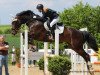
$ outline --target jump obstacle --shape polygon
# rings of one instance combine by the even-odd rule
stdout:
[[[28,30],[24,30],[26,31],[24,32],[25,36],[23,37],[22,33],[20,33],[20,43],[21,57],[21,66],[20,75],[23,75],[23,70],[25,71],[24,72],[25,74],[24,75],[29,75],[28,74]],[[24,69],[23,68],[23,63],[25,67],[25,69]],[[22,62],[25,61],[25,63]]]
[[[24,35],[25,35],[24,38],[21,32],[20,35],[20,43],[21,57],[21,66],[20,75],[23,75],[23,69],[24,71],[25,75],[28,75],[28,30],[25,30]],[[48,57],[47,59],[48,55],[48,42],[44,42],[44,74],[47,75],[48,75],[48,67],[47,69],[48,63]],[[57,28],[55,31],[56,36],[55,34],[56,41],[55,39],[55,55],[59,55],[59,31]],[[23,68],[23,63],[25,67],[25,68],[24,70]],[[52,56],[54,55],[50,55],[48,56]],[[25,63],[22,62],[25,61]]]
[[[23,60],[25,60],[25,72],[24,70],[25,75],[28,75],[28,30],[25,30],[25,34],[24,32],[25,36],[24,38],[25,38],[24,40],[21,32],[20,35],[20,40],[21,48],[20,46],[21,52],[21,70],[20,75],[23,75],[23,69],[24,71],[23,66]],[[49,75],[48,66],[47,68],[48,64],[48,56],[55,56],[53,55],[48,55],[48,42],[44,42],[44,75]],[[76,75],[75,72],[76,72],[75,67],[75,66],[78,67],[76,66],[77,62],[74,62],[79,60],[75,60],[75,56],[76,57],[80,58],[79,55],[76,55],[78,54],[74,52],[70,52],[72,53],[71,56],[71,61],[75,61],[73,62],[72,63],[72,70],[70,71],[74,72],[70,74],[72,75]],[[59,55],[59,31],[57,30],[55,30],[56,35],[55,36],[56,40],[55,38],[55,55]],[[81,69],[82,75],[86,75],[89,74],[87,72],[84,74],[84,71],[88,71],[87,70],[87,67],[84,67],[85,63],[83,59],[81,61],[82,66],[81,64],[82,68]],[[85,45],[84,47],[86,51],[88,48],[86,44]],[[94,64],[97,63],[95,64],[100,64],[100,63],[95,62]]]
[[[76,52],[71,49],[66,49],[67,54],[70,56],[71,60],[72,69],[71,70],[71,75],[79,75],[76,73],[81,73],[81,75],[88,75],[88,70],[86,64],[86,63],[83,58],[76,53]],[[95,67],[93,71],[96,72],[100,72],[99,66],[100,68],[100,61],[99,63],[97,56],[99,55],[92,53],[90,54],[89,54],[91,58],[91,61],[92,65],[96,67],[96,69]],[[92,49],[88,49],[89,52],[93,50]],[[88,52],[87,51],[87,53],[88,53]]]

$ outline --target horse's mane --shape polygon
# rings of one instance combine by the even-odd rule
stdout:
[[[17,16],[28,15],[32,14],[30,15],[34,14],[33,11],[29,10],[25,10],[27,11],[23,11],[15,15]]]
[[[42,17],[37,14],[33,13],[33,11],[29,10],[25,10],[27,11],[23,11],[15,15],[18,16],[29,16],[34,17],[32,16],[37,16],[37,18],[33,20],[37,20],[40,21],[44,22],[44,20],[45,19],[41,18]]]

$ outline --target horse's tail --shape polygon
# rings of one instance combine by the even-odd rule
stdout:
[[[85,39],[89,47],[91,47],[97,54],[99,50],[98,47],[97,43],[95,39],[89,32],[85,32]]]

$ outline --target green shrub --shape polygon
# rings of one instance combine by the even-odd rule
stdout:
[[[68,75],[70,72],[71,66],[71,62],[67,56],[56,56],[52,57],[48,57],[48,69],[52,74],[53,75]],[[41,58],[38,63],[40,69],[43,70],[44,70],[44,60],[45,59]]]
[[[52,57],[49,58],[48,68],[50,72],[52,72],[53,75],[68,75],[70,72],[71,67],[71,63],[69,59],[67,58],[69,57],[60,56],[56,56],[54,57],[50,58]]]
[[[44,70],[44,58],[42,57],[39,61],[38,63],[39,67],[40,70]]]

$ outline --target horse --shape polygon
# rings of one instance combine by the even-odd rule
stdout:
[[[87,65],[88,70],[91,75],[95,75],[94,74],[91,70],[92,68],[92,64],[90,62],[90,58],[89,54],[87,54],[83,48],[84,43],[87,43],[89,47],[91,47],[97,54],[98,52],[98,46],[95,39],[89,32],[85,31],[80,31],[76,29],[69,27],[65,27],[64,25],[64,31],[63,33],[59,35],[59,39],[60,43],[64,43],[63,42],[68,44],[69,47],[81,56],[83,57]],[[46,34],[47,34],[47,31],[44,27],[44,22],[42,20],[36,19],[33,18],[35,15],[38,19],[40,16],[36,14],[32,11],[30,10],[25,10],[27,11],[23,11],[17,14],[16,15],[13,20],[12,22],[12,26],[11,31],[13,35],[16,35],[20,29],[20,28],[22,24],[26,24],[28,26],[29,30],[28,35],[29,41],[36,40],[45,42],[45,41],[49,42],[53,42],[55,40],[50,39]]]

